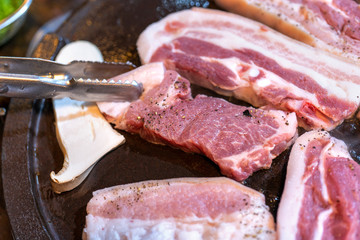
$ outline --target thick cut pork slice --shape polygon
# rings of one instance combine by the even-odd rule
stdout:
[[[264,23],[289,36],[313,46],[347,58],[358,63],[360,55],[360,26],[359,22],[360,14],[359,1],[351,0],[335,0],[331,1],[327,0],[214,0],[218,5],[228,10],[256,20]]]
[[[279,239],[289,240],[292,239],[342,239],[353,240],[360,239],[360,165],[353,160],[348,152],[345,143],[330,136],[327,132],[321,131],[313,131],[304,134],[297,139],[292,148],[288,165],[285,186],[281,199],[277,216],[277,230]]]
[[[149,181],[117,186],[96,191],[87,206],[86,226],[83,235],[85,239],[162,239],[194,240],[207,239],[219,240],[238,239],[275,239],[274,222],[273,218],[264,202],[264,195],[227,178],[182,178],[167,180]]]
[[[159,61],[164,62],[167,68],[175,70],[194,83],[212,89],[221,94],[228,95],[247,101],[255,106],[269,105],[278,109],[295,112],[301,125],[308,129],[331,129],[353,115],[359,105],[360,79],[360,70],[358,66],[345,62],[326,53],[289,38],[261,24],[237,15],[216,10],[194,8],[171,14],[159,21],[149,26],[140,36],[137,43],[139,53],[143,63]]]
[[[147,65],[126,74],[125,77],[132,74],[141,82],[161,82],[161,84],[146,91],[141,100],[136,101],[124,107],[124,103],[103,103],[98,106],[106,117],[110,121],[118,128],[133,133],[137,133],[146,140],[154,143],[170,145],[188,152],[204,154],[218,165],[223,174],[240,181],[245,179],[257,170],[270,167],[272,160],[289,146],[297,134],[297,123],[295,114],[276,110],[262,110],[232,104],[222,99],[198,95],[194,100],[191,96],[191,91],[189,82],[174,71],[164,71],[162,64],[158,63],[152,66]],[[156,67],[162,74],[155,74],[145,80],[141,79],[143,72],[154,71]]]

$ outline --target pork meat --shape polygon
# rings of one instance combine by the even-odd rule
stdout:
[[[360,70],[357,65],[349,63],[287,37],[261,24],[234,14],[215,10],[195,8],[171,14],[157,22],[152,24],[142,32],[137,43],[139,54],[143,63],[161,61],[165,63],[166,68],[175,70],[194,83],[204,87],[212,89],[221,94],[233,96],[246,101],[257,107],[266,105],[278,109],[295,112],[301,125],[308,129],[332,129],[345,119],[353,116],[359,105],[360,79]]]
[[[240,181],[245,179],[257,170],[270,167],[272,160],[289,146],[297,135],[297,121],[294,113],[288,113],[278,110],[264,110],[241,106],[230,103],[220,98],[209,97],[204,95],[199,95],[192,99],[190,83],[174,71],[165,71],[163,65],[159,63],[149,64],[113,79],[132,78],[144,83],[159,83],[159,85],[147,89],[140,100],[128,104],[122,103],[98,103],[99,107],[107,119],[114,124],[116,128],[138,134],[147,141],[159,144],[169,145],[189,152],[203,154],[215,162],[220,168],[221,172],[225,175]]]
[[[327,132],[321,131],[312,131],[304,134],[297,139],[292,148],[288,165],[285,186],[281,199],[277,215],[277,230],[279,239],[345,239],[350,240],[360,239],[360,165],[355,162],[351,157],[344,142],[330,136]]]
[[[87,206],[86,224],[83,235],[84,239],[166,239],[193,240],[207,239],[220,240],[253,238],[258,239],[275,239],[274,220],[266,205],[262,194],[227,178],[183,178],[178,179],[150,181],[121,185],[96,191]]]
[[[264,23],[291,37],[304,42],[310,45],[349,59],[359,64],[360,50],[360,27],[359,20],[360,16],[359,1],[349,0],[336,0],[332,1],[322,0],[214,0],[218,5],[230,11],[238,13]]]

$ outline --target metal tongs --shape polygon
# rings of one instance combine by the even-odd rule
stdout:
[[[142,84],[135,81],[116,81],[110,78],[134,69],[134,66],[129,64],[74,61],[66,65],[47,60],[32,58],[0,57],[0,96],[11,97],[19,97],[36,99],[45,98],[58,98],[69,97],[76,100],[87,101],[132,101],[138,99],[143,91]]]

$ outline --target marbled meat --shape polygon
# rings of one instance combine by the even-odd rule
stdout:
[[[210,97],[203,95],[198,95],[193,99],[191,95],[190,83],[174,71],[166,71],[160,62],[143,66],[128,73],[118,76],[113,79],[123,78],[128,79],[130,75],[135,79],[142,82],[159,83],[159,85],[145,91],[140,100],[128,104],[120,103],[99,103],[98,105],[105,117],[119,129],[138,134],[147,141],[159,144],[169,145],[188,152],[204,154],[218,165],[223,174],[240,181],[244,180],[254,172],[258,170],[270,167],[272,160],[287,148],[297,136],[297,121],[294,113],[288,113],[278,110],[264,110],[241,106],[230,103],[220,98]],[[161,73],[144,76],[144,72]]]
[[[143,63],[160,61],[164,62],[167,69],[175,70],[193,83],[213,90],[221,94],[234,96],[248,102],[257,107],[266,106],[296,113],[300,125],[307,129],[332,129],[345,119],[353,116],[359,105],[360,79],[360,70],[358,66],[289,38],[259,23],[234,14],[210,9],[192,8],[171,14],[157,22],[152,24],[142,32],[137,43],[139,54]]]
[[[288,165],[284,191],[282,195],[277,215],[277,232],[280,239],[288,240],[293,239],[342,239],[353,240],[360,239],[360,165],[353,160],[350,155],[344,142],[332,137],[326,131],[312,131],[304,134],[297,139],[292,148]]]
[[[266,205],[262,194],[227,178],[182,178],[168,180],[148,181],[116,186],[96,191],[87,206],[86,225],[83,234],[83,239],[162,239],[194,240],[207,239],[219,240],[242,239],[275,239],[274,220]]]
[[[360,50],[360,26],[359,22],[360,14],[359,1],[353,0],[336,0],[332,1],[326,0],[214,0],[218,5],[228,10],[256,20],[262,22],[291,37],[315,47],[349,59],[359,64]]]

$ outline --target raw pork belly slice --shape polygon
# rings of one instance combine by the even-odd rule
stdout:
[[[289,146],[297,134],[297,123],[295,114],[276,110],[261,110],[232,104],[222,99],[198,95],[194,100],[191,96],[191,91],[189,82],[174,71],[164,71],[162,66],[160,70],[164,75],[156,75],[162,80],[149,78],[145,81],[154,82],[161,82],[161,84],[145,93],[140,100],[134,102],[121,110],[117,108],[118,103],[107,103],[99,104],[100,109],[108,120],[115,124],[117,128],[133,133],[138,133],[143,138],[153,143],[170,145],[188,152],[200,153],[205,155],[219,165],[223,174],[240,181],[245,179],[255,171],[270,167],[272,160]],[[146,65],[132,72],[135,76],[137,71],[142,72],[142,68],[150,68]],[[139,77],[134,77],[142,81]]]
[[[87,206],[86,226],[83,235],[85,239],[175,239],[181,240],[196,239],[219,239],[223,240],[232,239],[275,239],[274,221],[264,201],[264,195],[227,178],[182,178],[167,180],[149,181],[117,186],[96,191]]]
[[[355,239],[360,239],[360,165],[355,162],[349,154],[345,143],[330,136],[327,132],[321,131],[311,131],[299,137],[294,144],[290,156],[288,166],[284,192],[281,199],[277,216],[277,228],[279,239]]]
[[[358,1],[350,0],[336,0],[332,1],[324,0],[214,0],[218,5],[228,10],[262,22],[291,37],[304,42],[313,46],[330,52],[350,59],[359,63],[360,51],[360,27],[359,22],[360,14]]]
[[[360,70],[358,66],[345,62],[326,53],[291,39],[261,24],[234,14],[215,10],[195,8],[191,10],[186,10],[171,14],[158,22],[151,25],[140,35],[137,44],[139,53],[143,63],[163,61],[168,69],[173,69],[194,83],[214,90],[220,94],[231,95],[248,102],[255,106],[269,105],[278,109],[295,112],[301,125],[308,129],[332,129],[346,118],[351,117],[358,107],[359,103],[360,81]]]

